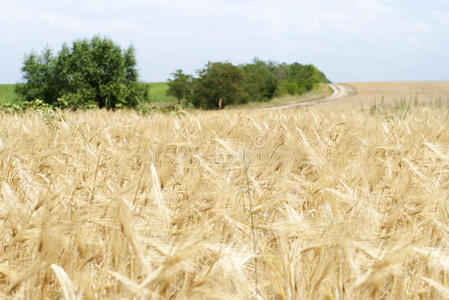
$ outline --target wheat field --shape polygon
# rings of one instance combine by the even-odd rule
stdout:
[[[431,104],[438,105],[442,103],[446,105],[449,103],[449,82],[421,81],[405,81],[403,82],[353,82],[345,84],[349,91],[350,95],[342,99],[319,104],[317,107],[327,109],[361,109],[359,108],[369,109],[373,104],[380,105],[393,105],[402,102],[421,105],[427,105]]]
[[[134,112],[91,111],[87,112],[0,114],[0,298],[5,299],[430,299],[449,298],[449,121],[447,111],[427,108],[412,108],[407,115],[387,113],[371,115],[367,112],[310,110],[274,112],[237,111],[139,115]]]

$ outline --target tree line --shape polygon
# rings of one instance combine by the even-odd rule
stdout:
[[[304,65],[297,63],[288,64],[284,63],[280,64],[255,59],[251,63],[236,66],[229,62],[210,62],[197,72],[197,77],[187,74],[180,70],[172,73],[173,78],[168,81],[169,88],[168,93],[177,98],[179,103],[192,103],[196,108],[211,109],[220,109],[227,105],[234,104],[243,104],[251,102],[266,102],[275,97],[286,95],[300,95],[311,90],[319,84],[329,82],[325,75],[313,65]]]
[[[148,86],[139,80],[134,48],[122,49],[110,39],[97,36],[89,40],[85,39],[75,41],[70,45],[64,44],[59,52],[55,53],[49,49],[45,49],[41,54],[31,53],[26,56],[22,68],[24,82],[16,86],[16,93],[21,100],[30,103],[34,101],[42,102],[52,107],[88,108],[95,107],[114,109],[126,107],[135,108],[140,104],[149,102]],[[317,84],[329,82],[325,75],[312,65],[292,64],[279,64],[255,59],[251,63],[237,66],[227,62],[210,62],[197,72],[196,76],[185,74],[181,69],[174,72],[168,83],[168,94],[175,96],[180,104],[185,104],[204,109],[221,109],[227,105],[254,102],[265,102],[275,97],[290,94],[302,94],[313,89]]]

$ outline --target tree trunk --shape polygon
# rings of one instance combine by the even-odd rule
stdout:
[[[223,107],[223,97],[221,97],[219,99],[218,108],[220,111]]]

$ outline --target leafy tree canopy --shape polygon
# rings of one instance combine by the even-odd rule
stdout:
[[[197,72],[197,78],[184,74],[181,70],[177,70],[173,75],[173,80],[169,80],[169,94],[176,96],[179,100],[185,99],[196,107],[207,109],[220,109],[229,104],[237,104],[249,102],[253,102],[268,101],[277,96],[281,96],[289,94],[294,95],[299,95],[312,90],[316,86],[321,83],[328,83],[329,81],[324,74],[312,65],[303,65],[298,63],[288,64],[277,64],[273,62],[266,62],[256,58],[251,63],[238,66],[235,66],[228,62],[210,62],[202,69]]]
[[[247,94],[248,98],[253,102],[268,101],[274,97],[277,89],[278,83],[278,79],[275,75],[276,66],[270,62],[265,62],[256,58],[252,63],[241,66],[244,73],[244,89]]]
[[[58,54],[54,55],[51,50],[45,49],[41,56],[34,53],[27,55],[22,68],[24,83],[17,86],[16,92],[24,101],[31,101],[38,99],[54,106],[67,106],[78,108],[97,106],[109,109],[124,107],[135,107],[139,102],[148,100],[148,89],[143,84],[138,82],[138,74],[136,66],[135,51],[133,47],[123,50],[110,39],[97,36],[89,40],[85,39],[73,42],[71,46],[64,44]]]
[[[244,77],[243,71],[238,67],[226,62],[209,62],[204,68],[198,71],[198,78],[193,81],[192,86],[192,91],[189,101],[196,107],[200,107],[206,109],[221,109],[230,104],[242,103],[246,101],[244,92],[241,84]]]
[[[192,77],[191,75],[184,74],[182,70],[180,69],[179,69],[175,71],[177,72],[172,73],[173,79],[168,79],[168,84],[169,88],[168,89],[167,94],[176,97],[178,100],[178,104],[179,104],[184,101],[186,97],[190,94],[191,91]]]

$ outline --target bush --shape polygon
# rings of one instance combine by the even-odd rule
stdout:
[[[209,62],[204,68],[198,72],[199,77],[192,82],[192,92],[189,98],[189,102],[195,106],[205,109],[221,109],[230,104],[243,103],[247,101],[244,91],[242,87],[242,82],[244,78],[244,73],[240,68],[227,62]]]
[[[302,65],[298,63],[288,64],[276,64],[272,62],[266,62],[256,59],[252,63],[244,65],[235,66],[227,62],[209,62],[202,70],[198,71],[198,78],[193,78],[192,76],[184,74],[181,69],[172,74],[174,79],[169,81],[169,95],[175,95],[180,101],[185,98],[194,106],[205,109],[220,109],[229,104],[239,104],[249,102],[255,102],[268,101],[276,96],[291,95],[299,95],[312,90],[320,83],[329,83],[329,79],[313,65]]]
[[[255,59],[252,63],[241,66],[244,73],[244,80],[243,85],[244,89],[247,94],[249,99],[254,102],[268,101],[274,97],[278,84],[278,80],[275,75],[275,70],[276,66],[272,63],[267,63],[261,60]]]
[[[168,80],[168,87],[167,95],[176,97],[178,100],[178,104],[180,104],[188,97],[191,92],[192,88],[192,76],[190,75],[184,74],[182,70],[180,69],[173,73],[172,74],[174,78],[173,80],[169,79]]]
[[[279,82],[276,94],[280,96],[288,94],[293,95],[300,95],[304,93],[312,90],[317,84],[322,83],[329,83],[329,81],[323,73],[318,70],[315,66],[311,65],[303,65],[298,63],[294,63],[289,65],[285,64],[278,65],[276,68],[276,76]]]
[[[72,46],[63,45],[57,56],[53,55],[52,51],[47,49],[40,55],[33,53],[26,57],[22,70],[25,83],[17,85],[16,92],[21,99],[29,102],[40,98],[46,103],[57,107],[66,106],[77,108],[83,108],[95,106],[110,109],[125,107],[136,107],[139,102],[148,100],[148,88],[143,84],[138,82],[138,73],[136,67],[136,60],[133,46],[124,50],[107,38],[94,37],[90,40],[81,40],[73,42]]]

